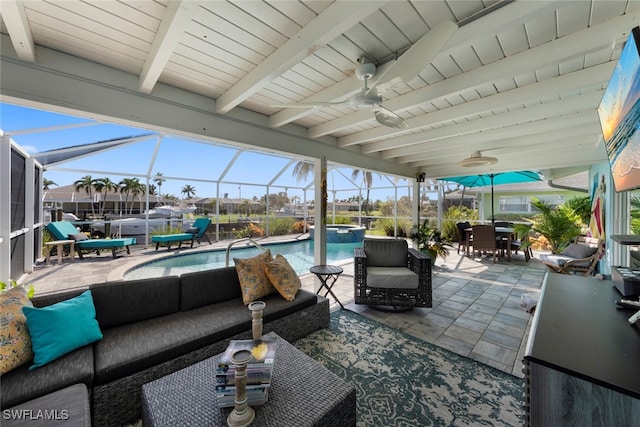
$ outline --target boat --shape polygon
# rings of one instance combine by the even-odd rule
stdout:
[[[164,216],[171,217],[180,216],[183,214],[193,214],[196,210],[196,205],[185,206],[187,207],[168,205],[163,205],[161,206],[157,206],[152,209],[148,211],[149,215],[158,216]]]
[[[109,221],[96,221],[91,224],[92,231],[101,233],[106,236],[114,235],[127,236],[135,236],[147,234],[147,218],[122,218]],[[173,228],[179,226],[183,228],[188,225],[181,219],[172,219],[168,217],[156,218],[148,218],[148,232],[161,231],[168,227]],[[107,230],[107,224],[109,224],[109,230]]]

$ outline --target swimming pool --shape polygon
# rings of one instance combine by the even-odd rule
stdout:
[[[226,249],[214,250],[173,256],[142,264],[127,271],[124,275],[123,280],[132,280],[144,278],[178,275],[191,272],[225,267]],[[264,247],[270,249],[272,255],[280,254],[284,256],[299,275],[309,273],[309,269],[314,265],[314,242],[309,239],[295,242],[272,244],[265,244]],[[354,248],[363,246],[361,241],[353,243],[327,243],[327,264],[354,258]],[[230,265],[234,265],[233,258],[248,258],[260,254],[262,250],[253,246],[248,248],[232,248],[230,255]]]

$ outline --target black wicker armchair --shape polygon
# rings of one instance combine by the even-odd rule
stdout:
[[[364,239],[363,247],[355,248],[354,261],[354,292],[355,304],[363,304],[381,307],[395,311],[417,307],[432,307],[432,295],[431,258],[415,249],[409,248],[406,239]]]

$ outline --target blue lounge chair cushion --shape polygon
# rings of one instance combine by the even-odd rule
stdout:
[[[160,235],[153,235],[151,241],[155,243],[158,242],[162,243],[182,241],[186,240],[190,240],[194,238],[194,234],[186,233],[178,233],[180,234]]]
[[[76,246],[82,249],[107,249],[124,247],[136,244],[136,238],[122,238],[120,239],[89,239],[82,241],[76,242]]]

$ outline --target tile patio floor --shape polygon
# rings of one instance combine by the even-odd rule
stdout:
[[[499,261],[493,264],[490,257],[475,258],[458,255],[454,249],[446,261],[438,259],[433,270],[433,308],[418,308],[402,313],[388,313],[353,303],[353,263],[350,259],[340,263],[344,270],[333,289],[346,309],[354,311],[454,352],[518,376],[522,375],[522,359],[532,317],[519,307],[521,295],[527,293],[538,294],[545,269],[535,258],[526,264],[522,255],[514,255],[511,262]],[[37,293],[44,293],[62,289],[69,289],[120,278],[125,271],[134,265],[167,255],[167,251],[135,247],[130,255],[120,255],[115,261],[107,250],[101,256],[87,255],[81,262],[77,257],[72,264],[66,259],[60,266],[52,259],[51,265],[38,264],[34,272],[25,280],[34,285]],[[226,247],[229,242],[220,242],[213,245],[204,244],[192,249],[181,249],[180,253]],[[304,289],[314,290],[315,275],[307,274],[301,276]],[[329,296],[332,310],[341,309]]]

